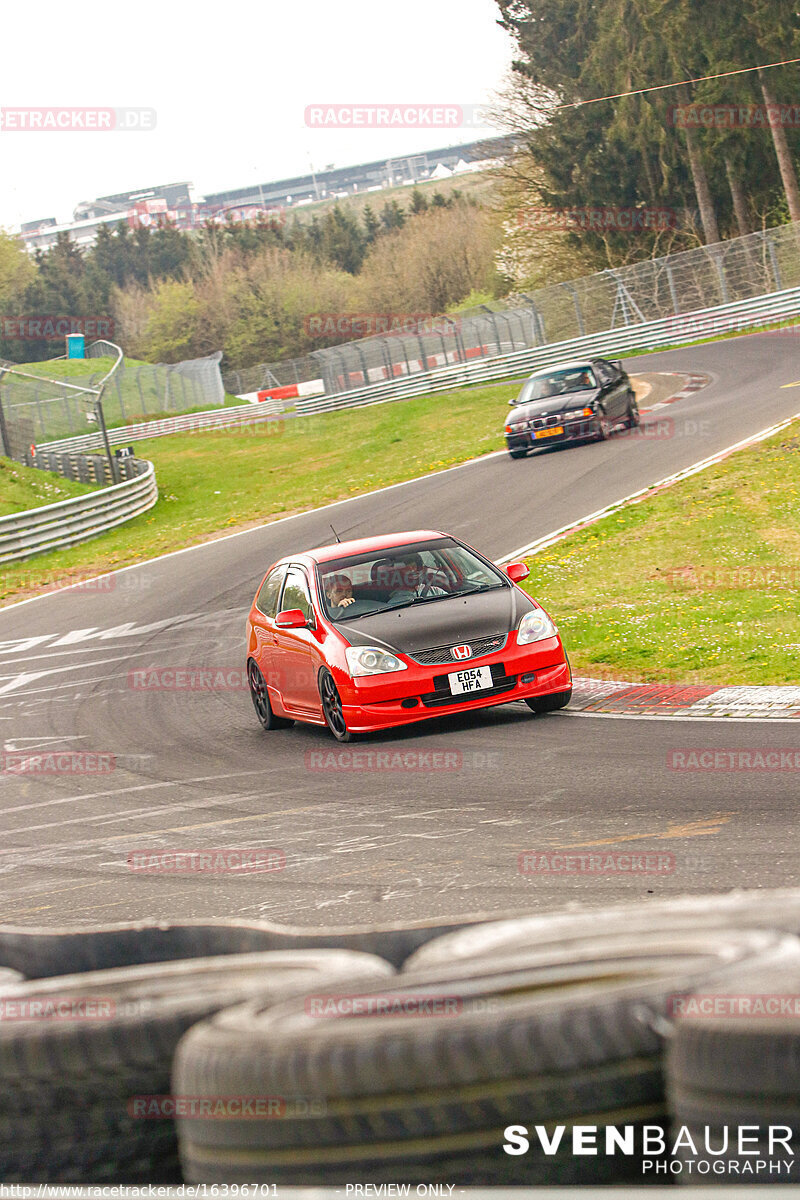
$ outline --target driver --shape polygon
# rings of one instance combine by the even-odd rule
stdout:
[[[355,603],[353,592],[352,582],[346,575],[336,574],[328,577],[325,581],[325,594],[330,607],[341,610]]]
[[[389,603],[408,602],[420,598],[449,595],[446,590],[429,582],[427,578],[427,571],[419,554],[409,553],[395,563],[392,576],[395,585],[389,596]]]

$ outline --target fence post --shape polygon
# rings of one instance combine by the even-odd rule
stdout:
[[[724,267],[724,264],[716,247],[710,248],[710,253],[719,278],[721,298],[723,304],[729,303],[730,299],[727,284],[727,280]]]
[[[116,466],[116,460],[112,454],[103,412],[102,401],[102,388],[95,401],[94,410],[97,422],[100,428],[105,448],[109,468],[111,484],[115,484],[119,482]]]
[[[579,336],[585,336],[585,327],[584,320],[578,297],[577,290],[569,283],[564,283],[563,286],[572,297],[576,313],[579,332]]]
[[[775,246],[771,237],[767,236],[767,244],[769,248],[770,258],[776,282],[776,290],[780,291],[783,287],[781,275]]]
[[[7,430],[2,398],[2,380],[8,369],[0,366],[0,452],[6,457],[11,458],[11,448]]]
[[[678,316],[680,309],[672,266],[667,261],[666,266],[666,272],[674,314]]]

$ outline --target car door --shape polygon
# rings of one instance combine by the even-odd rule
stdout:
[[[252,621],[255,644],[254,655],[268,688],[274,692],[278,687],[275,635],[275,619],[278,607],[278,600],[288,567],[284,564],[277,567],[269,573],[262,585],[256,598]]]
[[[614,423],[621,422],[627,416],[628,398],[628,390],[623,375],[610,363],[603,360],[595,363],[595,368],[605,389],[604,402],[608,416]]]
[[[310,623],[308,627],[292,628],[275,628],[275,653],[279,688],[284,709],[302,715],[318,715],[322,712],[317,683],[317,667],[319,658],[317,630],[319,626],[312,602],[310,586],[305,570],[297,565],[291,565],[287,571],[277,611],[300,609]]]

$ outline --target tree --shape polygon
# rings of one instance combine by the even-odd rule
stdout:
[[[171,363],[189,357],[194,353],[199,327],[200,308],[191,282],[163,281],[151,293],[145,331],[145,342],[148,360]]]

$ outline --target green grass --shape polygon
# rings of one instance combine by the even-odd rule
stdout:
[[[554,615],[577,674],[641,681],[753,684],[797,684],[800,670],[800,422],[782,433],[649,499],[609,517],[530,559],[531,576],[524,586]]]
[[[0,516],[5,516],[64,500],[93,491],[92,487],[65,479],[55,474],[23,466],[6,458],[0,458]]]
[[[0,598],[25,594],[36,585],[109,569],[156,556],[248,524],[260,523],[441,469],[503,447],[502,425],[515,385],[493,384],[438,396],[429,396],[357,410],[262,423],[244,431],[182,434],[135,443],[138,456],[154,461],[160,497],[154,510],[93,541],[3,570]]]

